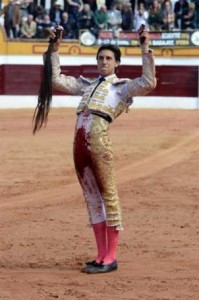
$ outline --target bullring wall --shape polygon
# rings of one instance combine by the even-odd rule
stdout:
[[[158,96],[190,97],[198,97],[198,66],[190,66],[164,65],[156,67],[157,81],[157,88],[149,95]],[[0,95],[37,95],[42,75],[43,66],[41,65],[36,65],[4,64],[0,66]],[[82,75],[86,77],[93,78],[97,76],[97,70],[95,65],[81,65],[79,66],[62,66],[62,71],[65,75],[78,77]],[[119,67],[118,74],[117,72],[118,77],[129,78],[134,78],[140,76],[141,70],[141,66],[135,66],[125,65]],[[54,92],[58,95],[61,95],[61,93]]]

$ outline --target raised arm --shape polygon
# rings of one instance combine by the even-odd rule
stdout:
[[[149,47],[149,37],[147,29],[142,25],[138,31],[141,50],[142,56],[142,72],[141,76],[132,80],[128,82],[127,87],[127,91],[128,97],[141,96],[143,96],[151,92],[156,86],[157,82],[156,80],[155,65],[154,59],[153,52]]]
[[[52,84],[54,89],[67,93],[67,94],[78,95],[80,94],[81,86],[80,80],[72,76],[67,76],[61,73],[60,61],[58,51],[59,53],[59,49],[62,39],[62,30],[60,36],[53,45],[52,53],[51,53],[52,73]],[[52,39],[55,38],[55,31],[53,31],[51,37]],[[56,28],[58,28],[63,29],[60,26]]]
[[[70,94],[78,94],[77,91],[80,90],[78,81],[75,77],[68,77],[62,74],[59,63],[58,51],[61,41],[62,35],[62,31],[63,31],[61,27],[58,27],[52,32],[48,48],[44,55],[44,60],[43,75],[40,86],[39,90],[38,101],[33,117],[33,134],[41,128],[42,126],[47,124],[49,111],[50,111],[52,100],[52,95],[53,87]]]

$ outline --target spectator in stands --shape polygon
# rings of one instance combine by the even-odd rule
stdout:
[[[37,22],[39,22],[41,19],[42,21],[46,13],[44,7],[42,5],[38,5],[34,8],[33,12],[34,20]]]
[[[189,7],[187,15],[184,15],[184,21],[183,19],[184,26],[185,28],[183,29],[195,29],[196,27],[196,18],[195,3],[191,2],[189,2]]]
[[[100,1],[92,0],[83,0],[84,5],[85,4],[89,4],[92,11],[93,11],[94,13],[97,8],[97,2],[98,2]]]
[[[33,15],[31,14],[29,14],[27,18],[27,20],[24,20],[21,27],[20,33],[20,37],[25,38],[35,38],[37,29],[37,25],[35,21],[33,19]]]
[[[147,9],[148,13],[153,4],[153,0],[147,0],[145,6],[145,8]],[[158,0],[160,4],[161,6],[164,0]],[[171,0],[174,1],[176,0]]]
[[[115,5],[117,11],[118,9],[121,13],[122,11],[123,5],[121,1],[115,1],[117,0],[114,1]]]
[[[121,28],[122,18],[122,16],[121,11],[116,8],[116,4],[114,3],[112,3],[110,8],[107,12],[108,18],[108,29],[113,31],[116,32]]]
[[[20,9],[21,17],[21,21],[23,24],[23,21],[27,20],[28,16],[28,15],[32,13],[31,9],[30,2],[29,0],[25,0],[21,1]]]
[[[175,2],[174,11],[175,20],[174,24],[176,29],[185,29],[184,16],[188,14],[188,12],[189,6],[187,0],[179,0]]]
[[[146,26],[147,28],[148,26],[148,12],[145,8],[143,3],[141,3],[139,7],[138,11],[135,12],[134,19],[134,27],[136,31],[139,29],[142,24]]]
[[[132,31],[134,27],[134,14],[132,10],[132,7],[130,3],[127,3],[123,5],[122,10],[122,22],[121,27],[123,31]]]
[[[163,17],[160,4],[158,1],[159,0],[153,0],[153,3],[149,10],[149,14],[148,21],[149,27],[151,31],[160,31],[163,25]]]
[[[49,12],[50,18],[50,20],[54,23],[58,25],[60,25],[61,21],[62,21],[62,17],[63,11],[61,8],[61,3],[59,1],[55,1],[55,2],[51,8]]]
[[[147,10],[148,8],[148,1],[153,1],[151,0],[129,0],[130,4],[131,2],[132,11],[135,13],[136,10],[137,12],[140,6],[140,4],[144,4],[143,5]]]
[[[75,28],[74,28],[76,35],[77,40],[79,37],[79,19],[80,13],[83,9],[83,1],[81,0],[66,0],[68,4],[68,12],[70,16],[74,19],[75,23]]]
[[[21,18],[19,27],[19,31],[18,36],[22,35],[21,34],[21,29],[22,25],[26,20],[27,22],[28,16],[28,15],[33,14],[34,7],[33,2],[30,2],[30,0],[23,0],[21,1],[20,10]]]
[[[50,35],[52,30],[55,26],[56,24],[52,22],[51,23],[50,17],[47,13],[46,16],[45,14],[43,20],[39,20],[37,23],[37,37],[40,38],[48,38]]]
[[[36,0],[35,1],[33,0],[28,0],[27,11],[28,9],[28,14],[33,14],[34,11],[37,5],[36,2]]]
[[[131,5],[130,1],[128,0],[115,0],[112,2],[114,2],[117,8],[117,9],[121,10],[124,5],[126,5],[130,4]]]
[[[94,26],[94,13],[91,9],[89,4],[84,4],[83,9],[80,13],[79,18],[79,29],[81,30],[86,29],[91,31],[92,33]]]
[[[192,0],[193,3],[195,3],[196,19],[196,28],[199,29],[199,0]]]
[[[70,16],[69,15],[67,12],[63,12],[62,16],[62,20],[60,24],[63,28],[63,39],[76,39],[77,34],[76,33],[74,30],[75,25],[74,22],[73,18]]]
[[[98,8],[94,13],[94,24],[95,22],[94,29],[94,33],[96,37],[98,37],[100,30],[107,30],[108,22],[107,8],[106,5],[102,5],[99,10]]]
[[[19,27],[21,19],[20,10],[20,2],[17,0],[18,1],[12,0],[10,0],[8,4],[4,6],[4,7],[1,13],[2,14],[4,15],[4,27],[8,38],[12,37],[15,38],[18,36]]]
[[[83,1],[81,0],[66,0],[68,4],[68,13],[72,15],[73,15],[73,17],[77,20],[78,17],[80,12],[83,10]]]
[[[162,5],[163,22],[163,24],[162,29],[165,30],[173,30],[174,26],[174,14],[172,6],[172,4],[171,0],[165,0]]]

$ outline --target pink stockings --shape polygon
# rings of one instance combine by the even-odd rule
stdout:
[[[116,230],[116,226],[107,226],[105,221],[92,225],[96,241],[98,252],[97,256],[95,260],[99,264],[102,260],[105,265],[111,263],[116,260],[116,254],[118,242],[119,232],[120,231]]]

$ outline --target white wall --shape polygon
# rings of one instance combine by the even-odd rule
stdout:
[[[28,64],[35,65],[41,65],[43,64],[43,60],[42,55],[10,55],[4,56],[0,55],[0,65],[3,64],[17,64],[30,65]],[[187,57],[173,58],[169,58],[155,57],[155,62],[157,66],[166,65],[189,66],[199,66],[199,59],[195,57]],[[61,55],[60,57],[60,61],[61,65],[65,66],[94,65],[96,64],[96,58],[93,56],[71,56]],[[141,65],[142,61],[140,56],[136,57],[131,57],[127,56],[129,57],[122,57],[121,62],[122,65]]]
[[[144,96],[146,97],[135,97],[134,102],[132,106],[134,108],[153,108],[157,109],[161,108],[161,109],[165,108],[174,109],[199,109],[199,98],[173,97],[150,97]],[[23,108],[35,108],[37,103],[37,96],[0,96],[0,109]],[[77,107],[81,97],[73,96],[53,96],[52,107]]]

